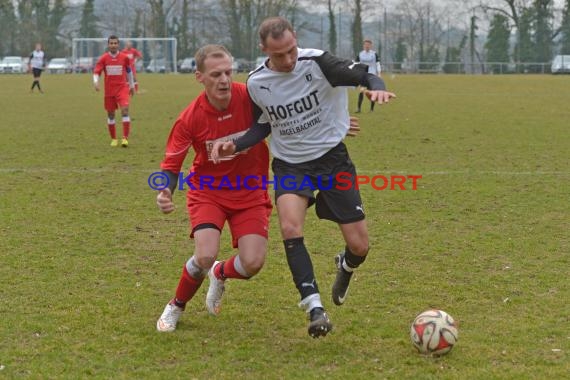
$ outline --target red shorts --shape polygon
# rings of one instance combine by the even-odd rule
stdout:
[[[254,234],[268,238],[269,220],[273,207],[267,191],[247,191],[243,193],[231,190],[195,191],[188,190],[187,204],[191,225],[191,233],[189,237],[193,238],[195,229],[202,224],[213,224],[221,231],[227,220],[232,236],[232,244],[234,248],[238,248],[238,240],[245,235]],[[245,196],[236,198],[236,192]]]
[[[123,108],[129,106],[129,100],[130,96],[128,87],[125,87],[120,90],[116,92],[115,96],[105,96],[104,100],[105,110],[109,112],[114,112],[118,108]]]

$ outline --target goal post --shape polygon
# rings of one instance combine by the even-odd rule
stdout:
[[[177,73],[177,42],[176,38],[120,38],[120,50],[124,49],[126,41],[131,41],[133,47],[142,52],[143,58],[137,62],[137,72],[168,73]],[[73,38],[72,43],[72,63],[74,68],[74,72],[91,72],[97,60],[107,49],[107,38]]]

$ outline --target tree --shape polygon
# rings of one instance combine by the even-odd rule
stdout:
[[[224,14],[224,27],[228,29],[232,54],[238,57],[249,57],[250,60],[254,60],[259,53],[258,44],[257,30],[261,22],[266,18],[270,16],[283,16],[288,18],[297,30],[301,29],[304,25],[295,25],[295,17],[297,4],[297,0],[290,1],[288,0],[223,0],[221,2]]]
[[[361,47],[363,39],[362,26],[362,7],[361,0],[354,0],[354,6],[355,4],[354,13],[354,18],[352,24],[352,36],[353,56],[357,56],[360,50],[360,45]]]
[[[240,6],[239,0],[223,0],[224,8],[226,11],[226,17],[230,35],[232,37],[230,49],[234,55],[240,56],[239,52],[244,52],[244,34],[248,34],[240,32],[243,24],[248,22],[251,9],[249,2]],[[249,32],[248,38],[251,38],[251,32]]]
[[[403,0],[398,3],[396,9],[399,14],[396,19],[398,23],[398,30],[396,40],[400,45],[405,44],[406,48],[407,58],[411,65],[408,69],[414,71],[418,69],[432,72],[440,70],[440,60],[441,40],[445,34],[441,25],[441,22],[449,12],[443,7],[441,2],[437,3],[431,0]]]
[[[151,12],[151,20],[150,24],[152,36],[155,37],[166,37],[166,24],[167,26],[166,17],[167,13],[164,9],[164,0],[147,0],[150,6]]]
[[[465,47],[468,39],[467,35],[464,35],[461,40],[461,41],[458,47],[450,46],[446,49],[446,62],[442,69],[446,73],[463,73],[462,65],[460,64],[461,58],[461,52]]]
[[[52,2],[53,6],[50,10],[49,8],[47,14],[48,20],[44,36],[45,35],[63,37],[59,32],[62,21],[66,13],[65,0],[56,0]],[[46,43],[46,48],[59,56],[65,56],[69,55],[64,45],[59,38],[50,38]]]
[[[329,49],[332,54],[336,56],[337,48],[337,43],[336,20],[334,11],[334,7],[332,3],[332,0],[328,0],[328,8],[329,30]]]
[[[86,1],[83,7],[79,33],[79,36],[83,38],[92,38],[101,37],[97,28],[98,19],[94,12],[94,0],[86,0]]]
[[[135,9],[135,18],[134,25],[130,34],[131,38],[136,38],[143,37],[144,33],[143,16],[143,11],[140,9]]]
[[[396,43],[395,60],[394,69],[399,70],[403,69],[402,65],[407,59],[407,47],[405,43],[403,38],[398,38],[397,42]]]
[[[545,62],[550,61],[552,53],[553,40],[562,29],[554,31],[553,22],[552,0],[535,0],[531,1],[511,0],[502,0],[498,2],[505,4],[506,9],[492,5],[498,1],[485,0],[481,7],[486,11],[490,10],[501,13],[511,19],[517,32],[516,45],[514,54],[516,62]],[[524,70],[529,70],[529,66]]]
[[[402,16],[397,16],[398,33],[397,36],[395,54],[395,58],[394,69],[399,70],[403,69],[402,64],[407,58],[407,49],[403,35],[402,26]]]
[[[551,8],[552,4],[552,0],[535,0],[534,4],[535,12],[535,32],[534,36],[535,52],[535,62],[549,62],[552,57],[552,34],[551,21],[553,17]]]
[[[566,55],[570,55],[570,0],[566,0],[566,3],[563,11],[563,15],[562,22],[560,30],[562,35],[561,38],[561,45],[560,54]]]
[[[534,10],[528,8],[523,10],[519,21],[518,36],[518,41],[515,48],[516,54],[520,63],[529,63],[534,61],[535,53],[535,48],[532,36],[532,24],[534,17]],[[517,71],[529,71],[525,66],[517,65]]]
[[[510,31],[508,19],[505,15],[497,13],[493,17],[490,25],[490,29],[485,46],[487,53],[487,60],[490,62],[509,62],[509,45]],[[495,64],[491,63],[491,71],[495,73],[502,73],[502,68],[500,64]]]
[[[20,0],[16,2],[17,9],[15,9],[16,23],[15,29],[18,33],[14,40],[14,45],[10,52],[11,54],[18,55],[30,54],[29,52],[34,46],[36,42],[42,42],[46,51],[53,56],[57,55],[62,56],[67,53],[64,46],[60,40],[61,36],[60,32],[61,23],[66,13],[65,0],[40,1],[38,0]]]
[[[517,32],[516,41],[517,45],[521,45],[521,19],[519,15],[525,9],[520,7],[516,4],[516,0],[501,0],[500,2],[504,3],[507,8],[506,10],[500,7],[492,6],[488,4],[483,3],[481,6],[484,11],[491,11],[495,13],[500,13],[511,19],[515,28]],[[515,48],[514,54],[515,58],[515,61],[520,62],[520,48]]]
[[[11,0],[0,0],[0,56],[8,54],[15,49],[17,31],[16,27],[17,23],[14,6]]]
[[[476,61],[475,58],[477,57],[476,42],[477,36],[476,31],[478,30],[477,21],[477,16],[473,15],[470,19],[469,45],[469,49],[471,68],[471,72],[474,72],[474,66]]]
[[[182,12],[180,25],[179,32],[179,56],[184,57],[188,56],[193,55],[190,47],[189,28],[189,0],[183,0],[182,7]]]

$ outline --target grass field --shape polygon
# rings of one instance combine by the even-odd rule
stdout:
[[[298,296],[288,272],[275,214],[272,220],[267,266],[253,280],[228,282],[223,312],[217,319],[206,314],[204,299],[207,285],[200,290],[173,334],[157,334],[154,324],[174,291],[184,262],[191,254],[184,195],[176,193],[177,212],[166,216],[158,211],[146,178],[159,167],[168,133],[176,116],[201,89],[190,75],[139,75],[143,93],[132,101],[133,130],[128,149],[110,148],[101,94],[92,91],[90,75],[46,75],[41,79],[45,94],[29,94],[30,76],[0,76],[0,317],[0,378],[91,378],[138,379],[146,378],[223,379],[562,379],[570,375],[570,76],[387,76],[386,83],[399,99],[370,113],[365,102],[360,136],[346,141],[360,174],[421,175],[417,190],[376,191],[369,186],[362,189],[372,242],[371,255],[355,276],[348,302],[338,309],[329,299],[334,274],[333,256],[344,247],[335,224],[317,220],[312,209],[306,222],[306,241],[335,331],[324,339],[314,340],[307,335],[305,314],[297,307]],[[459,342],[449,355],[437,359],[418,356],[409,341],[409,326],[415,315],[431,307],[444,309],[460,323]],[[223,258],[232,253],[227,232],[223,233]],[[351,91],[351,111],[356,107],[356,93]]]

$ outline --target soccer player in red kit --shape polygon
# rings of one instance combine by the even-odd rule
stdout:
[[[131,70],[132,72],[135,85],[135,91],[138,95],[139,90],[138,81],[137,82],[136,71],[136,64],[137,60],[142,59],[143,57],[141,52],[132,46],[132,42],[131,41],[127,41],[125,45],[125,47],[122,51],[122,53],[126,54],[128,56],[131,61]]]
[[[225,279],[249,279],[260,271],[264,264],[267,251],[268,227],[272,204],[262,178],[268,175],[269,157],[268,148],[265,143],[258,144],[242,154],[235,155],[217,165],[210,159],[211,148],[216,141],[226,141],[242,135],[254,122],[253,108],[244,84],[232,82],[232,56],[225,47],[218,45],[206,45],[198,50],[195,57],[197,65],[196,78],[204,86],[204,90],[178,117],[169,135],[164,159],[161,164],[162,171],[170,178],[169,186],[157,194],[157,204],[163,213],[173,212],[172,193],[177,186],[182,164],[191,146],[196,153],[189,173],[184,176],[187,180],[187,206],[191,223],[191,236],[194,240],[194,253],[185,264],[174,297],[166,306],[156,325],[158,331],[167,332],[174,331],[187,302],[191,300],[208,274],[210,283],[206,298],[206,305],[210,314],[217,315],[220,311]],[[231,231],[233,245],[239,252],[223,262],[216,261],[219,252],[221,231],[226,221]],[[246,185],[243,181],[246,176],[250,176]],[[208,185],[202,181],[207,175]]]
[[[110,146],[118,146],[118,141],[116,136],[115,117],[116,108],[120,108],[122,117],[123,135],[121,143],[122,147],[128,147],[128,140],[131,124],[129,114],[129,103],[130,95],[134,95],[134,81],[131,69],[131,60],[124,54],[119,51],[119,38],[113,35],[108,38],[108,51],[101,56],[97,62],[93,74],[93,81],[95,90],[99,92],[99,77],[102,72],[105,73],[105,87],[104,106],[107,112],[108,118],[107,123],[109,132],[112,140]]]

